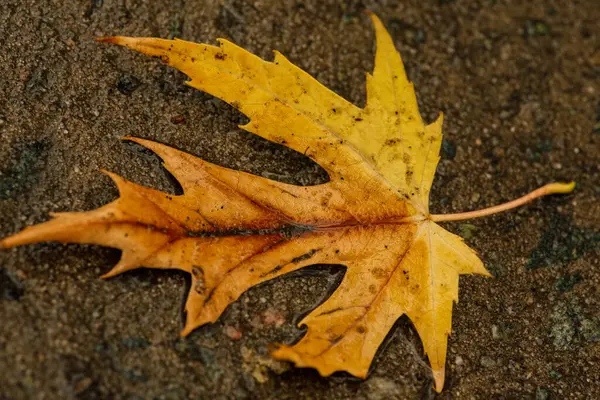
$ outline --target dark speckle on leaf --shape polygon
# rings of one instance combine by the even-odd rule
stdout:
[[[305,260],[310,259],[313,255],[319,251],[321,250],[319,249],[313,249],[308,252],[302,255],[295,258],[290,262],[294,263],[298,263]]]

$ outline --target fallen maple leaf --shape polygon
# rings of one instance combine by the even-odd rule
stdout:
[[[340,369],[365,379],[376,351],[397,319],[406,313],[418,332],[430,362],[437,392],[443,388],[447,340],[450,333],[453,302],[458,300],[458,280],[460,273],[489,275],[476,255],[463,241],[434,222],[484,216],[523,204],[545,194],[570,192],[575,184],[550,184],[510,203],[470,213],[432,216],[429,212],[429,192],[439,158],[442,118],[425,126],[418,111],[415,93],[392,41],[379,19],[371,14],[377,35],[377,50],[373,75],[367,75],[367,106],[361,110],[323,86],[276,51],[274,62],[267,62],[221,38],[219,47],[176,40],[116,37],[99,39],[158,57],[191,77],[188,84],[224,100],[251,118],[243,129],[308,155],[329,173],[329,183],[307,187],[298,187],[220,167],[164,145],[141,139],[125,137],[157,153],[184,189],[184,195],[174,196],[137,185],[108,172],[120,190],[120,198],[96,211],[53,214],[53,220],[26,229],[0,242],[3,248],[41,241],[92,243],[122,249],[122,258],[104,278],[140,267],[181,269],[192,275],[192,285],[186,305],[187,316],[183,336],[200,326],[216,320],[228,306],[250,287],[312,264],[344,264],[347,268],[343,281],[333,294],[299,323],[308,327],[305,337],[292,346],[282,345],[272,351],[273,357],[292,361],[298,366],[316,368],[324,377]]]

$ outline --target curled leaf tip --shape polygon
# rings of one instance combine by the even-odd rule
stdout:
[[[94,39],[97,41],[103,43],[107,43],[125,46],[130,42],[134,40],[136,38],[130,38],[123,36],[112,36],[108,37],[101,37]]]
[[[572,181],[568,183],[560,182],[558,182],[547,185],[547,188],[548,194],[564,194],[572,192],[575,189],[576,185],[576,181]]]
[[[114,43],[116,38],[118,38],[113,36],[114,37],[101,37],[95,38],[95,41],[100,42]]]
[[[186,337],[197,327],[190,324],[186,324],[182,331],[180,333],[180,337]]]

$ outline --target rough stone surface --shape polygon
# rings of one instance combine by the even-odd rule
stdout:
[[[224,103],[183,85],[186,77],[152,59],[92,41],[94,37],[117,34],[181,38],[212,43],[223,36],[267,59],[276,48],[326,85],[357,104],[365,104],[364,73],[372,69],[374,37],[364,9],[368,8],[383,17],[404,57],[409,77],[414,81],[424,119],[431,121],[441,109],[445,114],[446,145],[432,193],[432,210],[437,213],[462,211],[496,204],[519,196],[549,181],[575,179],[579,185],[572,195],[546,198],[514,212],[472,221],[467,238],[496,278],[462,277],[449,346],[447,386],[439,399],[594,398],[600,391],[600,201],[600,41],[598,0],[361,1],[141,0],[1,0],[0,11],[0,237],[46,219],[49,211],[88,210],[113,200],[118,193],[99,168],[109,169],[138,183],[175,193],[179,190],[153,156],[118,139],[128,134],[170,144],[219,164],[295,184],[308,185],[326,181],[324,172],[301,155],[237,129],[246,118]],[[180,339],[182,304],[188,278],[178,272],[139,270],[104,282],[96,278],[118,260],[118,251],[91,246],[41,244],[0,252],[0,399],[139,399],[320,398],[324,399],[433,398],[430,373],[411,323],[401,318],[366,383],[343,374],[324,379],[311,370],[294,369],[268,360],[267,343],[295,340],[302,332],[294,326],[299,316],[324,298],[339,278],[339,269],[320,267],[255,288],[230,307],[218,322]],[[265,323],[264,313],[282,316],[283,323]],[[459,224],[448,224],[450,229],[460,233]]]

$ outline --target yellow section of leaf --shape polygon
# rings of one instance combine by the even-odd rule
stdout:
[[[367,79],[368,103],[365,109],[358,108],[328,89],[276,51],[273,63],[265,61],[224,39],[219,39],[219,47],[174,39],[113,37],[104,40],[125,46],[148,55],[160,57],[163,61],[188,75],[191,79],[187,84],[224,100],[249,117],[250,121],[243,129],[306,154],[327,170],[333,183],[350,175],[363,184],[375,179],[384,190],[391,190],[407,199],[420,214],[428,214],[428,196],[439,157],[442,118],[428,126],[424,125],[419,115],[413,85],[407,79],[401,59],[389,35],[377,17],[373,16],[377,37],[377,50],[374,74]]]
[[[446,231],[433,222],[427,221],[416,226],[407,225],[401,231],[389,229],[384,235],[393,235],[398,242],[391,242],[384,237],[375,237],[373,248],[378,253],[367,260],[362,259],[347,261],[348,270],[341,285],[327,301],[308,315],[300,324],[307,324],[308,331],[301,341],[293,346],[282,346],[273,353],[276,358],[290,359],[300,366],[314,367],[324,376],[339,370],[345,370],[357,376],[365,378],[372,359],[388,331],[401,315],[407,314],[411,319],[423,342],[424,349],[429,358],[437,388],[443,388],[447,338],[451,332],[452,303],[458,300],[458,274],[488,274],[474,252],[465,245],[460,238]]]

